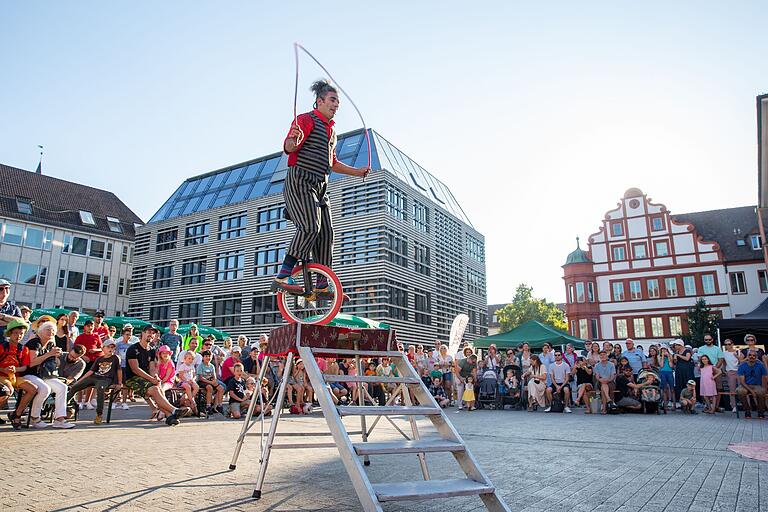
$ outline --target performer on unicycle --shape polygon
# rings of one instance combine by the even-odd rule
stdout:
[[[308,263],[311,255],[315,262],[331,268],[334,237],[330,205],[327,192],[328,180],[331,171],[352,176],[365,177],[370,171],[369,167],[353,168],[337,160],[335,151],[337,140],[333,118],[339,107],[338,91],[325,80],[317,80],[309,89],[316,94],[314,110],[297,116],[284,142],[284,150],[288,155],[288,171],[283,192],[287,217],[296,225],[296,232],[288,248],[281,267],[272,284],[273,291],[281,290],[291,293],[303,293],[303,287],[294,283],[291,275],[298,259]],[[334,299],[326,278],[320,277],[313,287],[314,296],[319,299]]]

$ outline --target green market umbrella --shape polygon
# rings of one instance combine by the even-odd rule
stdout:
[[[46,315],[52,316],[54,319],[63,314],[69,314],[70,310],[65,309],[61,308],[45,308],[41,309],[33,309],[30,319],[32,322],[41,316]]]
[[[209,335],[213,335],[218,341],[231,336],[226,332],[212,327],[197,325],[198,329],[198,334],[204,338]],[[180,324],[177,330],[177,333],[183,336],[187,334],[192,324]],[[168,332],[168,328],[164,328],[162,332]]]
[[[354,315],[340,313],[326,325],[330,326],[354,328],[383,329],[391,329],[388,324],[371,319]],[[319,317],[319,315],[317,316],[308,318],[307,321],[310,322]]]
[[[119,334],[123,330],[124,325],[128,323],[131,324],[134,329],[134,333],[141,330],[145,326],[150,323],[138,318],[130,317],[120,317],[113,316],[109,317],[105,317],[103,322],[110,326],[114,326]]]

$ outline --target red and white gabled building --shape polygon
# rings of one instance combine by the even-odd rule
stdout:
[[[628,338],[660,341],[672,339],[688,331],[686,310],[700,297],[723,318],[731,318],[751,311],[768,296],[768,283],[754,206],[672,215],[665,205],[653,203],[639,188],[628,189],[617,208],[606,213],[599,231],[589,236],[587,252],[579,247],[569,255],[563,268],[566,291],[566,314],[571,335],[587,339],[622,341]]]

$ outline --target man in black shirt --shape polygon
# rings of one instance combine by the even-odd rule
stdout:
[[[616,379],[616,390],[619,392],[621,399],[616,403],[619,407],[633,411],[638,411],[642,409],[642,405],[640,401],[635,398],[636,394],[636,390],[644,386],[633,382],[633,375],[631,366],[627,366],[623,370],[622,374],[618,375]]]
[[[77,392],[90,387],[95,387],[97,395],[96,416],[94,422],[96,424],[101,424],[104,404],[105,390],[110,387],[117,389],[122,388],[122,371],[120,365],[120,358],[114,353],[116,343],[114,339],[108,339],[102,347],[103,351],[103,355],[96,358],[88,372],[70,388],[68,395],[68,401],[72,399]]]
[[[132,345],[126,350],[126,374],[125,386],[144,398],[152,410],[154,418],[156,412],[160,410],[167,414],[166,424],[175,425],[179,423],[179,418],[187,415],[191,412],[189,408],[185,407],[176,408],[168,402],[163,391],[157,386],[161,382],[156,373],[156,357],[155,350],[151,346],[153,339],[159,334],[159,330],[154,326],[150,324],[143,328],[139,342]]]

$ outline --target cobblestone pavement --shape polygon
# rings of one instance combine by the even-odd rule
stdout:
[[[585,416],[580,410],[571,415],[502,411],[454,412],[449,409],[449,416],[513,511],[692,511],[768,511],[768,463],[746,459],[726,449],[729,443],[768,440],[768,421],[736,419],[732,414],[687,416],[679,413],[665,416]],[[0,445],[7,466],[0,484],[0,510],[62,511],[89,510],[163,510],[356,511],[361,509],[335,449],[274,450],[261,501],[250,500],[257,471],[258,438],[248,438],[235,471],[227,471],[240,423],[232,420],[190,418],[174,428],[146,422],[147,408],[140,404],[127,411],[115,410],[111,425],[93,426],[93,413],[87,410],[76,428],[70,431],[46,430],[13,432],[7,425],[0,430]],[[368,472],[374,482],[420,479],[416,455],[374,457]],[[385,511],[462,511],[484,510],[477,496],[424,502],[403,502],[383,505]],[[279,431],[327,431],[322,416],[283,418]],[[463,476],[450,455],[427,455],[433,478]],[[397,432],[381,425],[372,439],[393,438]],[[419,422],[428,434],[432,424]]]

